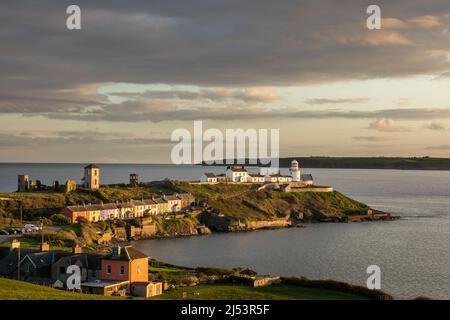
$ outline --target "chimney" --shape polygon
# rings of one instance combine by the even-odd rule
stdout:
[[[78,246],[80,245],[75,245],[72,249],[72,253],[75,254],[81,254],[82,252],[82,247]]]
[[[13,239],[11,243],[10,251],[13,251],[15,249],[19,249],[20,247],[20,241],[19,241],[15,239]]]
[[[116,244],[115,243],[113,250],[113,257],[116,257],[121,255],[121,249],[120,245]]]
[[[43,252],[48,252],[49,250],[49,243],[47,242],[45,242],[41,244],[40,247],[40,251]]]

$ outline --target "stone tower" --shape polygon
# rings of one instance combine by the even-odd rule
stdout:
[[[84,183],[83,187],[87,189],[94,190],[99,189],[100,185],[100,169],[97,165],[93,164],[90,164],[84,168],[84,179],[83,177]]]
[[[299,165],[299,163],[295,160],[294,159],[291,163],[290,172],[292,179],[293,182],[300,182],[301,180],[301,171]]]
[[[130,186],[133,187],[138,187],[139,185],[139,175],[135,173],[131,173],[133,174],[130,174]]]
[[[29,191],[29,184],[30,180],[28,175],[18,175],[18,192],[22,192]]]

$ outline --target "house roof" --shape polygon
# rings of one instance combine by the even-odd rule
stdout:
[[[189,193],[181,193],[177,195],[178,198],[183,199],[190,199],[194,197]]]
[[[313,176],[310,174],[301,174],[301,180],[311,180],[311,181],[313,180]]]
[[[15,250],[10,251],[8,255],[2,259],[0,261],[0,275],[5,276],[11,275],[12,274],[17,270],[18,260],[18,249],[13,249]],[[32,249],[20,249],[21,256],[23,256],[32,253],[37,251],[33,249]]]
[[[59,262],[63,260],[67,260],[69,264],[74,265],[72,264],[76,264],[79,261],[83,267],[86,267],[87,269],[94,270],[101,270],[101,258],[104,256],[97,254],[91,254],[86,253],[82,254],[76,254],[64,257],[62,257],[56,262]]]
[[[89,165],[84,168],[86,169],[90,169],[95,168],[99,169],[100,167],[98,165],[94,164],[89,164]]]
[[[48,267],[50,266],[62,257],[67,255],[70,253],[58,252],[51,251],[49,252],[40,252],[30,253],[24,256],[24,257],[21,261],[22,264],[26,259],[30,260],[33,265],[35,269],[41,268]]]
[[[209,173],[205,173],[204,175],[209,178],[214,178],[217,176],[213,173],[207,172]]]
[[[247,170],[245,168],[241,167],[230,167],[229,169],[233,172],[247,172]]]
[[[111,260],[133,260],[137,259],[148,258],[148,256],[131,246],[123,246],[125,247],[121,247],[120,253],[119,255],[115,255],[114,251],[108,255],[104,257],[104,259]]]

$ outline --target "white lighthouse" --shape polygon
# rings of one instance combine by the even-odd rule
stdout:
[[[300,182],[301,180],[301,171],[299,165],[299,163],[295,160],[294,159],[291,163],[290,171],[293,183],[294,182]]]

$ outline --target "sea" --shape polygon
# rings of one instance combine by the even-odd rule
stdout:
[[[374,208],[400,216],[400,220],[380,222],[341,223],[310,223],[304,228],[297,228],[235,233],[219,233],[195,237],[137,241],[133,244],[140,250],[154,258],[174,264],[193,267],[202,266],[229,268],[237,267],[250,268],[262,274],[273,274],[291,276],[303,276],[313,279],[332,279],[346,281],[354,284],[365,285],[368,277],[367,268],[373,264],[381,268],[381,289],[400,299],[409,299],[422,296],[438,299],[450,299],[450,171],[336,169],[302,168],[302,173],[311,173],[318,185],[331,185],[337,190],[352,198],[365,203]],[[130,173],[138,173],[142,182],[169,178],[183,180],[198,180],[204,171],[222,173],[223,167],[182,166],[149,164],[100,164],[102,184],[127,183]],[[33,164],[5,163],[0,165],[0,192],[14,191],[17,187],[17,174],[25,174],[46,184],[51,184],[55,179],[63,183],[68,179],[81,180],[84,164]]]

